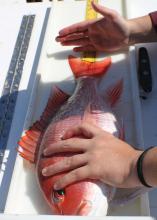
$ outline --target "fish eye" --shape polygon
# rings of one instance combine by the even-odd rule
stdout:
[[[64,189],[59,189],[61,190],[53,190],[52,193],[52,198],[54,203],[59,203],[64,201],[65,191]]]

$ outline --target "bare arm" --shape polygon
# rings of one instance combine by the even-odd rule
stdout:
[[[143,172],[146,183],[151,186],[157,186],[157,147],[156,147],[152,149],[147,152],[144,158],[143,163]]]
[[[60,189],[70,184],[87,178],[94,179],[98,179],[107,184],[117,187],[131,188],[139,186],[142,186],[142,184],[139,180],[137,173],[137,161],[139,157],[143,151],[136,150],[131,146],[115,137],[109,133],[104,131],[99,128],[89,124],[82,124],[71,129],[66,132],[63,137],[63,140],[53,144],[44,151],[45,156],[60,152],[76,152],[76,155],[68,157],[61,161],[48,167],[43,170],[43,175],[46,176],[54,175],[63,171],[70,171],[62,177],[57,181],[55,185],[56,189]],[[157,148],[152,148],[154,149],[149,150],[145,156],[143,162],[143,172],[146,183],[152,186],[157,186]],[[75,137],[80,135],[85,137],[85,139]]]
[[[129,28],[130,29],[129,44],[130,45],[137,43],[155,42],[157,41],[157,34],[152,24],[152,23],[151,19],[149,15],[147,15],[145,16],[133,19],[128,20]]]
[[[68,185],[74,182],[82,180],[87,178],[94,179],[98,179],[110,185],[117,187],[134,187],[142,185],[139,180],[137,175],[136,166],[137,160],[142,151],[135,150],[134,148],[119,139],[97,127],[89,124],[82,124],[71,129],[67,131],[63,137],[63,140],[53,144],[44,151],[45,156],[60,152],[76,152],[76,155],[71,156],[66,158],[62,161],[48,167],[43,170],[43,175],[48,176],[65,171],[70,171],[62,177],[57,181],[56,185],[58,189],[63,188]],[[80,135],[86,138],[78,138]]]
[[[102,6],[93,2],[92,5],[94,10],[102,15],[102,18],[96,19],[89,21],[80,22],[70,26],[63,29],[59,32],[59,36],[56,37],[56,41],[60,43],[65,46],[73,45],[75,51],[84,51],[89,50],[110,52],[122,49],[130,45],[137,43],[153,42],[157,41],[157,35],[153,27],[152,22],[149,15],[133,19],[126,19],[121,16],[115,11],[111,9]]]

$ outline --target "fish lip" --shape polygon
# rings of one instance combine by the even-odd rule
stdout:
[[[84,200],[81,201],[77,209],[75,214],[78,215],[88,215],[91,210],[93,206],[92,201],[84,199]]]

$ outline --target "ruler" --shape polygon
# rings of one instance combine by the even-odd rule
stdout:
[[[86,7],[86,11],[85,20],[89,20],[98,18],[97,17],[97,14],[93,9],[91,4],[92,0],[87,0]],[[95,62],[96,60],[96,52],[86,51],[87,52],[83,52],[83,56],[82,60],[89,62]],[[93,1],[97,3],[98,3],[98,0]]]
[[[6,147],[10,131],[14,113],[14,110],[16,105],[16,101],[18,94],[18,90],[23,70],[24,63],[28,48],[31,35],[33,27],[35,16],[36,15],[24,15],[22,19],[20,28],[17,39],[15,45],[11,60],[7,74],[4,85],[1,98],[0,99],[0,170],[3,160],[4,154]]]

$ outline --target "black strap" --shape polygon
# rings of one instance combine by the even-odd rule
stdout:
[[[150,147],[144,151],[143,152],[138,159],[137,164],[137,174],[140,181],[144,186],[151,188],[151,187],[153,187],[148,184],[146,182],[144,178],[143,171],[143,165],[142,167],[144,157],[149,150],[155,147],[153,146],[151,147]]]

